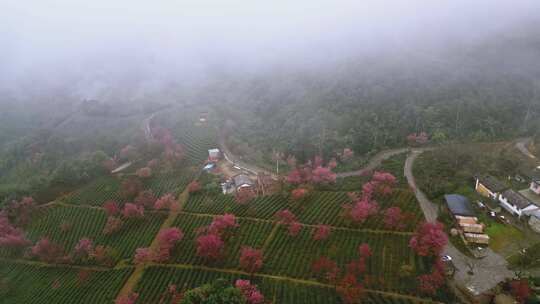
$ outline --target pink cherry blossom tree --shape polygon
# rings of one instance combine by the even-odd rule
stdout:
[[[377,203],[378,202],[361,199],[363,200],[361,200],[357,201],[350,212],[351,217],[354,221],[358,223],[362,223],[366,221],[369,217],[378,213],[379,207]]]
[[[235,282],[235,287],[239,289],[245,297],[246,301],[247,304],[263,304],[265,300],[263,294],[258,290],[257,286],[253,284],[248,280],[240,280],[240,279]]]
[[[448,242],[448,237],[444,231],[444,227],[442,223],[436,222],[425,222],[420,224],[412,238],[410,240],[409,245],[418,255],[423,256],[438,256],[441,254]]]
[[[29,240],[26,239],[25,234],[23,230],[12,225],[7,217],[4,212],[0,212],[0,248],[22,248],[27,246],[31,244]]]
[[[144,217],[144,210],[143,206],[139,206],[135,204],[131,203],[126,203],[122,211],[122,215],[126,218],[140,218]]]
[[[171,252],[174,247],[179,241],[183,239],[184,235],[182,231],[175,227],[161,229],[156,238],[158,243],[154,249],[148,248],[150,247],[137,248],[135,252],[134,259],[134,263],[137,264],[151,262],[164,262],[170,259]]]
[[[291,211],[287,209],[285,209],[278,211],[275,215],[275,216],[281,224],[289,224],[292,222],[296,221],[296,217]]]
[[[184,235],[180,229],[175,227],[170,227],[172,228],[161,229],[157,236],[157,249],[154,255],[154,260],[157,262],[162,262],[167,261],[170,257],[171,251],[177,243],[183,239]]]
[[[37,209],[37,205],[35,201],[32,197],[27,196],[18,201],[14,200],[7,204],[3,211],[5,215],[9,218],[12,224],[18,227],[22,227],[27,225],[30,221],[32,216]]]
[[[72,253],[72,258],[75,260],[85,260],[89,259],[92,255],[94,250],[94,245],[91,239],[87,238],[81,238],[75,246]]]
[[[312,181],[317,184],[324,183],[334,183],[336,180],[336,174],[332,172],[330,168],[326,167],[318,166],[312,172]]]
[[[239,227],[239,224],[237,222],[236,215],[227,213],[219,216],[216,216],[208,227],[208,233],[222,236],[225,234],[231,233],[234,229]]]
[[[220,236],[213,234],[208,234],[206,235],[201,235],[196,239],[197,247],[197,254],[198,256],[208,260],[215,260],[219,259],[223,255],[224,243]]]
[[[305,188],[296,188],[291,191],[291,199],[296,202],[302,201],[303,200],[308,196],[309,192],[309,190]]]
[[[326,225],[318,225],[316,229],[313,234],[313,240],[317,241],[326,240],[330,235],[331,230],[330,226]]]
[[[122,228],[123,224],[123,220],[119,218],[114,216],[109,216],[107,219],[105,226],[103,230],[103,234],[108,235],[112,234],[118,231]]]
[[[31,256],[35,257],[40,260],[44,262],[51,263],[58,261],[62,259],[64,253],[64,249],[59,245],[50,241],[48,238],[42,238],[31,248],[30,252]]]
[[[406,217],[404,213],[402,211],[400,207],[394,206],[384,210],[384,217],[383,221],[386,229],[391,229],[400,230],[404,229],[406,225],[405,221]]]
[[[290,223],[288,227],[288,232],[289,236],[290,236],[294,237],[298,235],[302,228],[302,226],[299,222],[295,221],[294,221]]]
[[[127,295],[123,296],[120,297],[115,300],[115,304],[135,304],[139,296],[139,294],[137,293],[131,292]]]
[[[115,216],[119,214],[121,210],[118,204],[114,201],[110,200],[111,201],[106,201],[103,206],[108,217],[109,216]]]
[[[154,203],[156,202],[157,198],[156,198],[151,190],[146,190],[138,193],[134,200],[134,203],[139,206],[142,206],[143,208],[150,209],[154,207]]]
[[[165,209],[171,209],[175,207],[173,206],[177,206],[178,203],[175,198],[172,194],[169,193],[164,195],[156,201],[154,205],[154,209],[158,210]]]
[[[417,277],[418,288],[421,293],[429,295],[435,295],[439,289],[443,286],[445,282],[444,267],[443,263],[438,258],[432,267],[432,269],[430,273],[423,274]]]
[[[154,260],[154,255],[150,249],[151,248],[145,247],[141,247],[143,248],[138,248],[135,250],[134,261],[135,264],[139,264],[151,262]]]
[[[142,168],[141,168],[136,171],[136,175],[141,178],[148,178],[152,176],[152,169],[149,167],[144,167]]]
[[[335,283],[339,276],[340,270],[336,262],[328,258],[323,256],[313,262],[311,266],[311,270],[313,273],[329,283]]]
[[[241,250],[239,264],[240,262],[240,268],[250,273],[254,273],[261,269],[263,265],[263,255],[262,250],[253,248],[248,246],[243,246]]]

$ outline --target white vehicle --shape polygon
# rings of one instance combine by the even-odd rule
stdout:
[[[448,255],[445,255],[441,257],[441,259],[443,262],[447,262],[452,261],[452,257]]]

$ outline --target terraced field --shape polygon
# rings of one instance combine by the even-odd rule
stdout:
[[[368,290],[362,303],[429,303],[416,294],[414,278],[404,279],[401,272],[403,266],[411,266],[415,273],[426,272],[426,261],[416,256],[407,244],[417,224],[424,219],[412,192],[406,189],[398,189],[390,196],[376,198],[382,210],[394,205],[411,214],[403,232],[385,230],[382,216],[373,216],[362,224],[354,224],[342,216],[343,205],[350,202],[346,191],[359,191],[364,177],[355,178],[323,191],[314,191],[303,204],[293,206],[287,197],[279,194],[255,198],[246,205],[238,205],[230,195],[200,193],[187,196],[186,186],[199,176],[200,167],[207,158],[207,150],[216,147],[216,131],[208,125],[198,126],[187,120],[176,125],[173,129],[176,138],[185,148],[186,158],[181,168],[172,172],[158,173],[143,182],[144,188],[150,189],[157,197],[169,192],[182,197],[181,211],[147,212],[143,220],[132,219],[126,220],[122,229],[111,235],[102,234],[107,218],[102,206],[106,200],[122,201],[119,195],[120,179],[115,177],[103,177],[90,183],[59,202],[40,208],[40,213],[26,229],[29,239],[34,242],[45,236],[69,250],[83,237],[91,238],[96,245],[106,245],[115,248],[123,261],[111,269],[77,265],[52,266],[26,260],[0,260],[0,274],[8,283],[5,303],[110,303],[127,287],[133,286],[140,296],[136,303],[159,303],[169,284],[177,284],[180,288],[189,289],[219,278],[224,278],[232,282],[239,278],[248,278],[257,284],[270,303],[341,303],[335,288],[318,280],[311,271],[311,264],[323,255],[336,261],[341,269],[358,256],[357,247],[363,243],[369,244],[374,254],[368,261],[366,273],[371,278],[365,285]],[[209,262],[197,257],[195,240],[200,229],[210,224],[213,216],[229,213],[237,215],[240,227],[225,238],[225,249],[221,261]],[[170,260],[161,266],[152,263],[131,267],[129,262],[137,248],[150,246],[162,225],[181,228],[185,236],[173,249]],[[239,268],[239,252],[242,245],[263,249],[264,265],[261,270],[250,276]],[[296,237],[289,236],[286,227],[276,222],[274,215],[282,209],[291,209],[303,227]],[[314,226],[320,224],[332,226],[330,238],[323,241],[313,241]],[[81,271],[92,273],[82,283],[79,278]],[[0,251],[0,256],[14,259],[13,255]],[[399,166],[391,162],[390,167],[397,171]]]
[[[314,241],[312,237],[314,228],[304,228],[295,238],[288,235],[285,227],[281,227],[273,240],[269,243],[265,253],[267,258],[264,272],[269,274],[306,279],[314,279],[310,271],[312,263],[322,256],[326,256],[336,261],[343,268],[354,259],[358,257],[357,247],[363,243],[369,244],[374,255],[368,260],[366,273],[375,278],[373,289],[397,292],[408,292],[411,285],[401,279],[399,273],[402,265],[410,265],[419,271],[425,268],[424,261],[418,258],[408,246],[410,235],[398,235],[390,232],[384,233],[377,233],[337,229],[332,230],[330,239],[323,241]]]
[[[207,195],[203,193],[201,194],[196,194],[191,196],[184,208],[185,211],[197,213],[215,214],[232,213],[238,216],[249,217],[254,217],[264,219],[269,219],[273,217],[276,212],[287,207],[289,205],[287,198],[280,195],[274,195],[254,198],[248,205],[240,205],[236,203],[233,196],[229,195]]]
[[[132,272],[132,268],[127,268],[111,270],[103,270],[83,271],[68,267],[46,266],[23,264],[10,261],[0,261],[0,277],[2,278],[1,303],[8,304],[32,303],[39,304],[62,303],[86,303],[90,304],[99,303],[112,303],[123,284]]]
[[[180,142],[186,151],[186,163],[189,165],[199,165],[207,159],[208,155],[208,149],[215,148],[217,147],[217,135],[215,130],[209,126],[196,126],[196,127],[185,124],[181,124],[176,126],[174,130],[179,142]]]
[[[213,214],[233,213],[237,216],[265,219],[272,219],[275,213],[282,209],[291,208],[289,201],[286,197],[279,195],[264,196],[256,198],[247,205],[240,205],[235,202],[233,197],[229,195],[215,195],[197,194],[191,196],[184,208],[185,211],[196,213]],[[366,229],[384,229],[384,224],[381,216],[371,218],[361,225],[352,223],[342,216],[342,205],[351,202],[346,192],[335,192],[325,191],[312,193],[309,200],[301,206],[292,208],[301,223],[316,225],[321,224],[335,226]],[[406,231],[414,231],[417,224],[423,220],[423,216],[414,196],[409,190],[395,190],[393,194],[387,197],[377,197],[381,210],[395,205],[412,215],[406,226]]]
[[[217,146],[215,130],[209,126],[197,126],[184,123],[176,128],[177,141],[184,147],[186,155],[182,163],[180,168],[171,172],[160,173],[156,173],[150,178],[144,181],[144,186],[145,190],[151,190],[157,196],[161,196],[167,193],[172,193],[177,195],[182,192],[189,183],[195,179],[203,164],[207,158],[208,150]],[[71,204],[97,206],[102,206],[105,201],[112,200],[121,203],[125,201],[121,198],[119,191],[121,182],[120,178],[113,176],[103,176],[87,184],[65,198],[64,201]]]
[[[251,220],[241,219],[239,222],[240,227],[235,231],[234,235],[227,239],[225,248],[224,260],[213,265],[228,268],[237,268],[239,259],[239,251],[242,245],[251,246],[257,248],[261,248],[265,240],[269,236],[274,224],[269,222],[262,222]],[[185,214],[181,214],[176,220],[173,225],[180,228],[185,234],[184,238],[178,246],[173,255],[173,259],[174,263],[203,265],[205,261],[196,256],[196,250],[195,241],[197,229],[209,225],[213,217]]]
[[[64,199],[67,203],[79,205],[102,206],[105,201],[112,200],[119,202],[122,201],[119,194],[119,189],[121,181],[117,178],[113,176],[104,176],[82,187]]]
[[[96,245],[105,245],[110,246],[117,250],[120,257],[124,258],[128,258],[132,256],[136,248],[149,245],[157,232],[165,217],[164,213],[149,213],[142,219],[129,219],[125,221],[121,230],[111,235],[104,235],[102,231],[105,225],[107,217],[104,210],[98,209],[54,205],[48,207],[42,208],[39,215],[26,230],[30,240],[36,241],[42,237],[47,237],[52,241],[61,245],[68,251],[72,249],[80,238],[87,237],[93,240]]]
[[[137,287],[137,291],[141,296],[138,303],[158,303],[166,289],[170,284],[174,284],[181,288],[190,289],[219,278],[224,278],[233,282],[237,279],[250,279],[260,287],[260,289],[272,303],[289,304],[317,304],[340,303],[341,301],[337,295],[333,287],[320,284],[314,284],[277,277],[263,276],[249,277],[245,274],[233,272],[222,272],[218,270],[206,269],[198,269],[187,267],[152,266],[146,270],[142,279]],[[361,303],[378,304],[402,304],[425,303],[433,303],[427,300],[413,299],[396,296],[389,294],[378,293],[368,291]]]

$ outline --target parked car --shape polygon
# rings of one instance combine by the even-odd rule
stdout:
[[[498,217],[501,222],[506,224],[510,224],[509,218],[508,220],[504,215],[501,215]]]
[[[485,204],[483,202],[479,201],[476,202],[478,207],[481,209],[482,209],[486,208]]]
[[[492,211],[490,211],[489,214],[490,217],[495,218],[496,218],[496,212]]]
[[[441,261],[446,262],[452,261],[452,257],[448,255],[445,255],[441,257]]]

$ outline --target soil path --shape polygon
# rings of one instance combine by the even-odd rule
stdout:
[[[449,242],[443,254],[452,256],[452,260],[456,268],[456,272],[454,276],[454,281],[460,285],[471,290],[472,294],[476,292],[481,293],[494,287],[500,282],[508,278],[514,277],[514,273],[508,269],[508,263],[503,257],[494,252],[490,248],[486,249],[486,257],[479,259],[471,258],[462,253]],[[424,150],[413,150],[407,157],[404,169],[404,173],[410,186],[413,190],[427,220],[434,221],[437,219],[439,209],[437,205],[430,201],[424,193],[417,187],[415,179],[413,175],[413,168],[414,162],[417,158]],[[472,268],[473,274],[467,272]]]

